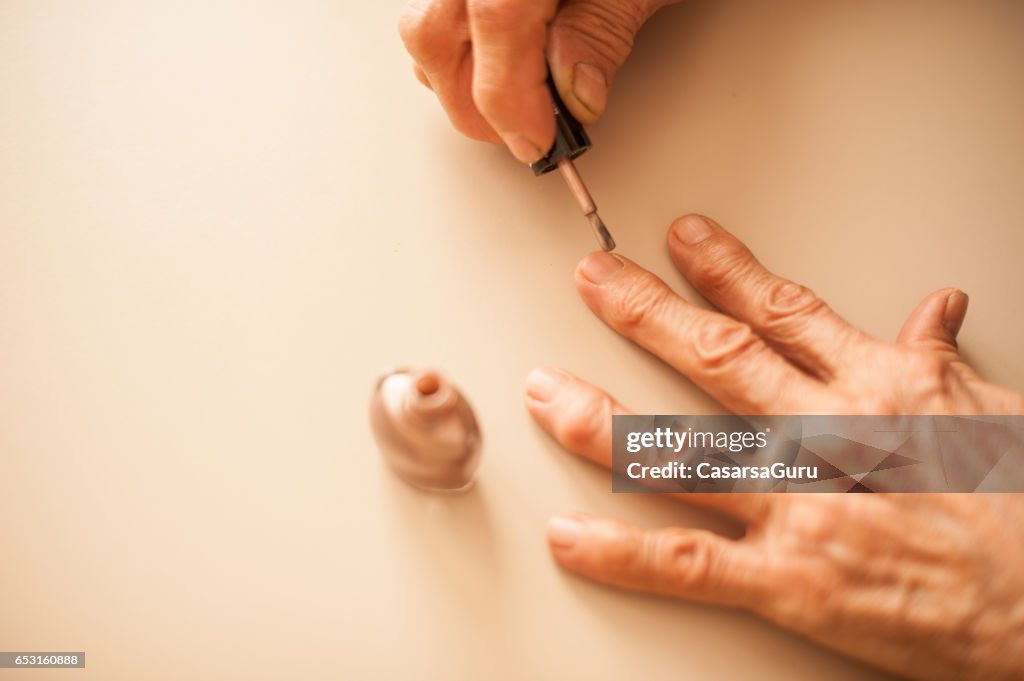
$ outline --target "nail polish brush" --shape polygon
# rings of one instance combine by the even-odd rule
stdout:
[[[577,158],[590,149],[591,142],[582,124],[573,117],[558,94],[557,90],[549,74],[548,85],[553,100],[556,129],[555,141],[552,147],[544,157],[530,166],[537,177],[557,169],[580,207],[581,211],[590,223],[599,244],[604,251],[615,250],[615,242],[597,211],[597,207],[573,162]]]

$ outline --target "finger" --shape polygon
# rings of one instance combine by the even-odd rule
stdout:
[[[663,0],[646,0],[622,3],[617,0],[568,0],[563,2],[549,32],[547,54],[553,78],[563,100],[575,117],[586,126],[596,122],[605,110],[609,91],[616,74],[632,50],[635,34],[655,11],[664,4]]]
[[[761,610],[773,591],[771,561],[751,542],[728,540],[706,531],[676,528],[654,530],[638,528],[618,521],[573,514],[553,517],[549,522],[547,536],[552,553],[561,565],[583,576],[613,586],[725,605]]]
[[[598,252],[584,258],[576,272],[577,288],[588,306],[610,327],[667,362],[736,414],[816,413],[828,407],[832,399],[822,384],[798,369],[772,350],[744,324],[721,314],[698,308],[684,301],[655,276],[620,256]]]
[[[943,352],[956,353],[958,348],[956,338],[963,323],[967,310],[969,299],[967,295],[957,289],[945,289],[932,293],[919,304],[905,322],[897,338],[898,342],[907,345],[929,347]]]
[[[625,407],[604,391],[562,369],[540,368],[531,372],[527,379],[525,394],[526,405],[532,417],[547,433],[569,452],[590,460],[606,468],[612,469],[613,415],[633,415],[632,411]],[[750,522],[764,518],[770,502],[770,495],[735,493],[679,493],[670,495],[681,501],[727,513]]]
[[[715,306],[724,312],[749,324],[753,330],[786,357],[815,376],[827,380],[835,377],[847,367],[855,365],[859,353],[870,339],[843,319],[809,289],[772,274],[760,264],[746,246],[716,223],[702,216],[689,215],[677,220],[669,231],[669,249],[675,263],[694,287]]]
[[[562,446],[572,453],[591,460],[607,468],[612,467],[612,416],[617,415],[631,415],[630,411],[605,392],[561,369],[545,368],[532,371],[526,381],[525,400],[528,410],[537,423]]]
[[[399,20],[399,31],[407,50],[416,62],[420,72],[425,76],[430,87],[437,95],[454,127],[462,133],[474,139],[500,143],[500,139],[478,110],[472,96],[473,59],[465,0],[413,0],[408,3]]]
[[[428,77],[423,69],[418,64],[414,62],[413,67],[414,74],[418,81],[428,89],[433,90],[433,87],[430,82]]]
[[[555,128],[551,97],[547,85],[547,65],[545,55],[548,25],[554,17],[559,0],[468,0],[469,21],[475,64],[473,79],[473,98],[483,116],[499,135],[517,159],[525,163],[532,163],[542,157],[553,144]]]

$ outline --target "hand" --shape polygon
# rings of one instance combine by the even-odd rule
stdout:
[[[891,671],[922,679],[1021,678],[1024,672],[1024,500],[1018,495],[974,495],[686,494],[679,498],[731,514],[748,524],[746,535],[735,542],[704,531],[680,528],[648,530],[578,514],[553,518],[548,529],[549,545],[560,564],[589,578],[617,586],[745,608],[825,645]],[[577,288],[588,305],[606,324],[666,361],[736,413],[750,414],[1024,414],[1024,395],[984,381],[958,354],[956,336],[966,312],[967,296],[952,288],[929,295],[910,316],[894,344],[877,340],[852,327],[809,290],[769,273],[736,238],[706,218],[690,215],[675,222],[668,238],[671,255],[690,283],[723,313],[691,306],[656,277],[621,256],[592,253],[576,269]],[[526,405],[537,422],[568,450],[609,467],[611,461],[611,416],[629,412],[606,393],[559,369],[533,371],[527,383]]]
[[[475,139],[494,142],[503,141],[520,162],[531,163],[542,157],[555,141],[552,103],[546,84],[548,62],[560,96],[576,118],[584,124],[592,124],[602,115],[614,76],[630,52],[636,32],[657,9],[676,0],[458,0],[411,0],[401,17],[399,27],[404,44],[415,61],[414,70],[419,80],[437,94],[456,129]]]

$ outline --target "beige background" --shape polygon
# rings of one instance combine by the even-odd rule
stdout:
[[[880,676],[738,613],[619,593],[572,578],[553,566],[542,537],[547,516],[569,508],[611,514],[649,525],[680,523],[737,529],[664,500],[610,495],[607,475],[565,455],[532,424],[521,405],[522,379],[535,364],[561,364],[606,387],[636,409],[653,412],[715,411],[691,385],[602,327],[575,297],[571,269],[594,244],[558,177],[536,179],[502,150],[466,141],[450,130],[431,94],[415,83],[393,26],[401,3],[344,0],[183,2],[0,0],[0,650],[87,650],[86,671],[0,672],[0,679],[410,678],[873,679]],[[991,378],[1024,389],[1021,311],[1024,190],[1024,4],[1017,2],[718,1],[689,3],[664,12],[643,32],[581,167],[622,250],[685,290],[662,247],[667,226],[678,213],[701,211],[732,227],[773,269],[806,283],[870,332],[891,338],[912,306],[932,289],[956,284],[973,296],[962,345]],[[375,453],[365,416],[370,385],[381,368],[430,363],[450,372],[476,404],[488,442],[478,487],[460,498],[423,495],[392,479]]]

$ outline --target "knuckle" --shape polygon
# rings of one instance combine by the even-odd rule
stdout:
[[[808,560],[790,569],[788,582],[795,585],[795,588],[786,590],[763,604],[763,614],[780,625],[814,629],[830,627],[834,623],[839,611],[838,599],[845,591],[845,578],[842,570],[829,560]]]
[[[485,116],[490,117],[496,112],[503,111],[512,101],[509,89],[499,82],[484,78],[479,74],[473,85],[472,92],[473,101],[480,112]]]
[[[877,522],[884,523],[890,512],[877,507],[877,495],[869,495],[872,499],[852,499],[847,495],[821,494],[816,506],[793,505],[784,520],[788,530],[777,548],[780,559],[778,578],[795,587],[776,593],[762,604],[766,616],[780,624],[819,627],[830,626],[841,613],[843,595],[848,591],[851,565],[858,564],[859,557],[842,538],[844,528],[873,516],[877,518]]]
[[[806,287],[784,279],[774,279],[767,287],[765,294],[765,325],[769,327],[776,327],[782,324],[791,323],[793,319],[806,319],[823,310],[826,306],[824,302],[814,294],[812,290]]]
[[[501,26],[514,24],[520,21],[525,9],[534,3],[524,3],[520,0],[469,0],[467,5],[470,15],[474,21]]]
[[[916,351],[909,354],[907,358],[911,372],[920,380],[926,384],[946,384],[950,373],[950,363],[940,355],[927,351]]]
[[[906,370],[905,374],[907,383],[904,388],[906,392],[913,397],[915,402],[922,406],[930,404],[944,404],[950,400],[952,390],[951,386],[955,372],[952,364],[948,359],[937,353],[922,349],[909,352],[905,355],[904,359]]]
[[[409,53],[415,56],[420,52],[420,41],[421,37],[420,24],[419,20],[408,13],[403,13],[400,18],[398,24],[398,29],[399,35]]]
[[[424,70],[419,64],[414,62],[413,65],[413,72],[414,76],[421,84],[430,89],[433,89],[429,77]]]
[[[674,588],[697,589],[708,585],[712,580],[714,568],[714,552],[711,543],[704,537],[683,535],[672,533],[660,533],[652,541],[652,561],[656,571],[669,581]]]
[[[434,42],[430,28],[430,15],[423,11],[414,9],[410,6],[405,9],[399,17],[398,26],[399,34],[408,51],[415,57],[429,53],[431,46]]]
[[[636,34],[648,14],[632,3],[624,3],[594,3],[583,5],[571,5],[558,16],[557,26],[558,30],[570,31],[581,42],[597,54],[617,65],[622,63],[632,50]],[[569,7],[579,7],[579,11],[572,11]]]
[[[750,252],[730,235],[723,233],[714,233],[699,244],[700,256],[693,259],[693,266],[687,277],[700,289],[711,292],[721,292],[730,288],[734,282],[751,273],[755,262]]]
[[[605,429],[610,408],[609,397],[594,395],[586,398],[575,400],[571,411],[567,412],[564,419],[559,428],[559,439],[564,446],[571,451],[577,452],[589,448]]]
[[[440,0],[411,0],[399,15],[398,32],[407,50],[417,61],[430,61],[442,59],[450,55],[455,46],[469,43],[469,31],[464,8],[453,13],[451,4]]]
[[[662,312],[670,294],[668,290],[658,278],[649,272],[642,272],[633,277],[612,301],[608,311],[608,319],[615,328],[625,331],[635,330],[646,326]]]
[[[603,538],[601,545],[602,549],[598,558],[601,568],[612,574],[627,575],[642,568],[645,557],[644,542],[636,532],[618,523],[611,523],[602,528]]]
[[[853,371],[843,379],[844,390],[852,413],[886,415],[951,412],[963,407],[954,403],[964,386],[956,364],[945,355],[923,347],[906,347],[883,343],[872,343],[870,355],[865,353],[861,365],[871,361],[874,371]],[[880,383],[876,377],[881,375],[892,376],[891,380]]]
[[[829,497],[833,495],[824,495],[820,510],[815,511],[808,508],[803,508],[787,517],[791,535],[797,546],[824,546],[833,540],[837,533],[837,518],[845,514],[843,504],[846,499],[837,500]],[[819,512],[825,509],[829,512]]]
[[[695,353],[703,368],[708,371],[727,371],[748,361],[762,350],[763,346],[749,325],[730,319],[719,318],[706,321],[700,324],[696,332],[694,346]]]
[[[449,119],[453,127],[459,132],[469,138],[480,141],[491,142],[495,141],[494,137],[489,128],[479,115],[472,111],[458,110],[451,108],[449,111]]]

